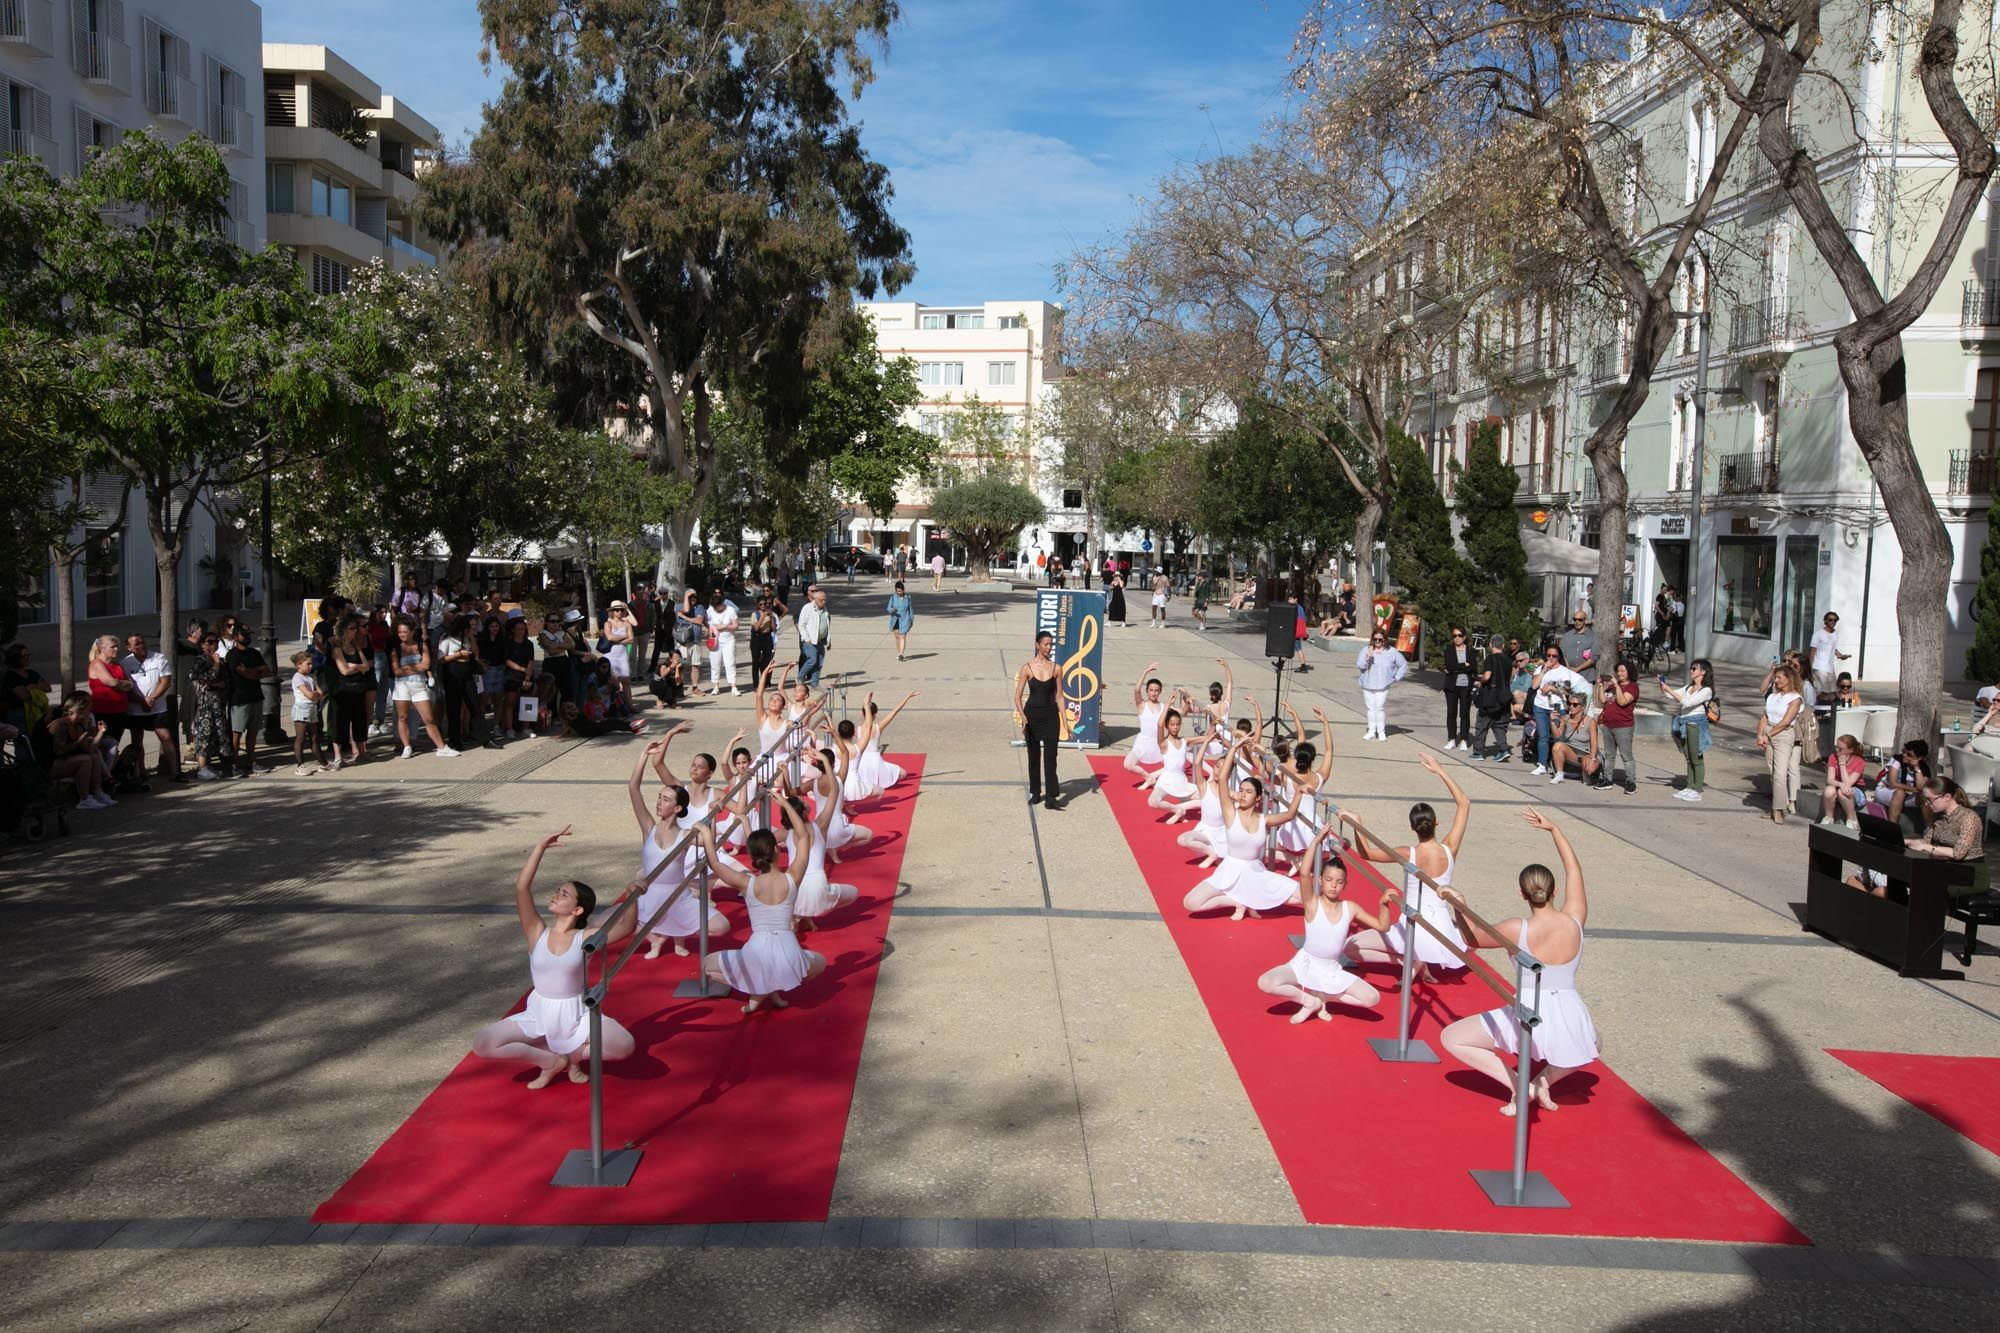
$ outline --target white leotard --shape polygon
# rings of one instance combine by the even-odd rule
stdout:
[[[1450,941],[1463,950],[1466,946],[1449,903],[1407,871],[1404,882],[1405,902],[1417,901],[1422,890],[1418,913]],[[1415,930],[1415,952],[1418,960],[1434,968],[1462,969],[1465,964],[1427,931]],[[1385,937],[1399,954],[1406,950],[1407,923],[1400,918],[1385,933]],[[1443,873],[1433,877],[1438,885],[1446,887],[1450,885],[1455,862],[1449,847],[1439,843],[1447,858]]]
[[[1163,760],[1158,738],[1158,724],[1164,710],[1160,704],[1152,702],[1141,702],[1138,711],[1138,729],[1131,750],[1132,756],[1143,764],[1156,764]]]
[[[526,1036],[542,1038],[550,1051],[562,1056],[585,1045],[588,1039],[588,1014],[582,998],[586,982],[586,962],[580,933],[572,933],[568,949],[558,956],[547,947],[551,932],[545,927],[530,950],[529,962],[533,988],[522,1010],[508,1017]]]
[[[1186,742],[1180,738],[1169,737],[1161,755],[1162,768],[1155,788],[1170,799],[1185,800],[1196,795],[1196,787],[1188,776],[1190,759]]]

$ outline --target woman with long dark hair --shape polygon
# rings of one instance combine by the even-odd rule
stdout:
[[[410,759],[414,754],[409,720],[412,707],[417,712],[421,726],[428,736],[437,755],[444,758],[458,757],[459,752],[446,744],[434,719],[428,678],[432,663],[430,650],[419,636],[415,622],[406,617],[398,620],[392,654],[397,735],[401,743],[401,758]]]
[[[1473,680],[1478,668],[1469,635],[1463,626],[1452,626],[1445,654],[1444,669],[1444,685],[1447,739],[1444,748],[1471,751]]]
[[[1715,707],[1712,664],[1705,658],[1689,662],[1687,684],[1679,688],[1669,686],[1663,674],[1656,678],[1662,693],[1677,704],[1677,712],[1670,725],[1686,766],[1685,785],[1675,798],[1692,802],[1702,800],[1705,786],[1705,752],[1711,745],[1710,712]]]
[[[338,770],[345,764],[360,763],[364,757],[369,727],[368,701],[373,693],[375,679],[373,653],[367,627],[356,617],[342,623],[332,656],[333,678],[329,710],[332,721],[330,740],[334,754],[332,768]],[[344,761],[341,750],[345,742],[347,755]]]

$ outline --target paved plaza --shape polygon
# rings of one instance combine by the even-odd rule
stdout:
[[[124,801],[57,842],[0,852],[0,929],[6,940],[5,1146],[0,1146],[0,1325],[11,1329],[657,1327],[1338,1328],[1404,1325],[1635,1328],[1989,1327],[2000,1288],[2000,1158],[1828,1053],[1829,1049],[1989,1057],[2000,1051],[2000,955],[1988,944],[1961,980],[1915,981],[1800,930],[1807,823],[1769,824],[1747,731],[1724,730],[1700,806],[1670,799],[1679,767],[1665,739],[1641,740],[1638,794],[1548,786],[1521,767],[1445,761],[1474,804],[1456,882],[1489,918],[1512,914],[1518,868],[1549,850],[1518,812],[1536,801],[1566,828],[1584,863],[1592,908],[1582,985],[1614,1071],[1811,1243],[1786,1246],[1535,1234],[1532,1224],[1433,1230],[1311,1223],[1084,755],[1063,752],[1065,811],[1024,805],[1025,751],[1010,745],[1010,675],[1029,651],[1032,596],[919,592],[910,660],[897,662],[876,581],[833,589],[834,650],[851,706],[920,689],[887,748],[926,756],[826,1218],[802,1222],[663,1226],[315,1225],[310,1217],[407,1119],[527,984],[510,884],[531,841],[568,822],[578,835],[544,873],[618,886],[637,871],[626,785],[638,740],[532,741],[449,761],[426,757],[301,778],[282,772]],[[1409,802],[1444,795],[1416,760],[1443,741],[1438,693],[1416,681],[1391,693],[1389,742],[1364,744],[1350,648],[1343,642],[1285,690],[1300,713],[1326,708],[1337,746],[1332,791],[1378,830],[1400,832]],[[1153,659],[1166,680],[1199,690],[1224,658],[1268,710],[1272,673],[1248,624],[1194,634],[1178,601],[1170,629],[1111,629],[1106,652],[1108,754],[1130,739],[1133,679]],[[1355,1121],[1330,1081],[1312,1093],[1347,1171],[1393,1196],[1406,1127]],[[702,748],[719,748],[750,718],[747,700],[722,698],[681,709]],[[785,1099],[782,1076],[718,1082],[704,1098]],[[746,1178],[785,1158],[786,1142],[736,1142]],[[687,1001],[699,1022],[744,1024],[735,1000]],[[672,1130],[648,1142],[645,1172],[674,1170]],[[1493,1115],[1491,1164],[1505,1162],[1511,1130]],[[584,1143],[581,1088],[510,1095],[570,1099]],[[795,1009],[754,1023],[803,1022],[811,986]],[[1244,975],[1242,1005],[1269,1005]]]

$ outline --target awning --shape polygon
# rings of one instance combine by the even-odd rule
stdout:
[[[1594,576],[1598,570],[1599,554],[1597,550],[1535,529],[1523,528],[1519,534],[1526,556],[1526,569],[1529,574],[1559,574],[1577,576]]]

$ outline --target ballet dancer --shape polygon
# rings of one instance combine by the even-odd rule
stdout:
[[[1317,751],[1310,742],[1300,739],[1292,748],[1290,757],[1291,769],[1284,776],[1288,787],[1296,786],[1302,803],[1314,797],[1331,776],[1333,754],[1331,726],[1323,710],[1315,706],[1313,713],[1321,727],[1321,745]],[[1276,837],[1276,850],[1297,870],[1303,863],[1299,859],[1308,848],[1309,840],[1305,821],[1294,821],[1282,827]],[[1302,738],[1306,733],[1298,714],[1290,705],[1284,705],[1296,734]]]
[[[859,849],[874,837],[873,831],[866,826],[854,823],[846,815],[844,790],[848,768],[848,756],[830,745],[805,752],[805,758],[816,771],[808,787],[814,803],[814,817],[817,821],[821,811],[831,806],[826,823],[826,851],[836,865],[842,861],[840,853],[845,848]],[[835,739],[829,728],[824,734],[829,743]]]
[[[1153,674],[1160,665],[1156,660],[1143,669],[1133,691],[1133,700],[1138,717],[1138,727],[1131,748],[1121,766],[1127,771],[1144,777],[1147,766],[1155,766],[1162,762],[1158,732],[1164,686]]]
[[[1341,967],[1341,958],[1352,923],[1358,920],[1379,931],[1383,921],[1342,896],[1346,885],[1346,867],[1337,853],[1329,856],[1316,874],[1313,869],[1324,841],[1335,833],[1333,823],[1320,829],[1306,848],[1297,870],[1305,921],[1304,942],[1289,963],[1266,972],[1258,980],[1258,988],[1265,994],[1295,1001],[1300,1007],[1289,1020],[1297,1025],[1315,1016],[1330,1021],[1329,1001],[1365,1008],[1373,1008],[1383,997],[1375,987]]]
[[[1198,868],[1205,870],[1213,867],[1226,852],[1226,828],[1223,812],[1229,795],[1227,767],[1218,764],[1211,766],[1209,772],[1200,778],[1199,821],[1193,828],[1181,834],[1177,841],[1179,846],[1204,854]]]
[[[582,998],[586,987],[586,959],[581,941],[596,903],[593,889],[579,881],[566,881],[550,896],[546,921],[534,902],[533,885],[545,853],[562,845],[572,831],[569,825],[537,841],[516,880],[515,895],[518,919],[530,947],[529,963],[533,986],[522,1010],[480,1030],[471,1051],[480,1058],[522,1061],[536,1065],[540,1071],[526,1086],[531,1089],[545,1088],[565,1069],[572,1082],[587,1082],[590,1053],[588,1012]],[[604,1061],[623,1060],[636,1050],[635,1039],[625,1027],[607,1014],[601,1016]],[[637,924],[630,890],[613,905],[614,916],[607,940],[614,944],[630,935]]]
[[[780,669],[776,662],[765,666],[755,685],[752,702],[760,753],[768,752],[782,742],[791,724],[783,694],[785,674],[781,674],[774,689],[770,679],[772,671]],[[782,668],[782,673],[789,673],[791,665],[787,664]]]
[[[647,922],[686,880],[699,860],[698,843],[667,867],[659,868],[681,841],[690,798],[686,787],[670,782],[649,807],[642,788],[648,762],[658,762],[666,747],[666,738],[649,743],[640,756],[627,787],[634,816],[642,831],[642,877],[646,882],[638,907],[638,922]],[[650,929],[647,958],[656,958],[670,941],[677,956],[687,956],[686,938],[699,935],[701,916],[698,891],[691,885]],[[727,933],[731,927],[725,915],[710,908],[709,931],[711,937]]]
[[[717,872],[724,882],[742,894],[749,911],[751,935],[741,948],[709,954],[704,974],[747,996],[741,1012],[751,1014],[768,1002],[774,1010],[789,1007],[782,994],[824,971],[825,956],[801,947],[794,926],[794,899],[810,865],[810,855],[796,855],[796,849],[810,846],[816,835],[789,799],[777,803],[791,831],[795,852],[785,870],[775,870],[776,836],[768,829],[754,831],[747,842],[751,873],[720,867]],[[703,825],[698,834],[706,846],[713,846],[713,832]]]
[[[1233,904],[1233,921],[1300,900],[1298,886],[1292,879],[1269,870],[1264,863],[1266,830],[1284,825],[1297,815],[1296,801],[1288,810],[1267,817],[1261,810],[1265,788],[1259,777],[1245,777],[1224,802],[1225,854],[1218,868],[1187,893],[1183,907],[1191,914]],[[1211,775],[1211,782],[1225,783],[1236,758],[1236,751],[1254,745],[1253,737],[1239,740],[1215,767],[1221,777]]]
[[[1529,1085],[1530,1094],[1545,1113],[1557,1110],[1551,1087],[1599,1057],[1599,1046],[1589,1011],[1575,985],[1587,917],[1587,902],[1581,865],[1564,833],[1540,811],[1530,808],[1523,813],[1528,824],[1553,836],[1565,876],[1562,899],[1556,902],[1556,878],[1549,868],[1536,862],[1523,868],[1518,879],[1520,893],[1530,908],[1528,917],[1502,920],[1489,935],[1460,914],[1459,925],[1472,947],[1516,949],[1543,965],[1539,986],[1539,1024],[1532,1030],[1528,1061],[1518,1059],[1518,1035],[1513,1017],[1502,1007],[1453,1022],[1439,1036],[1447,1051],[1462,1063],[1492,1078],[1511,1094],[1500,1110],[1510,1116],[1516,1114],[1514,1078],[1526,1073],[1535,1059],[1544,1063]],[[1456,913],[1466,907],[1464,898],[1454,889],[1444,892]],[[1502,1053],[1516,1055],[1517,1074],[1501,1059]]]
[[[1230,707],[1233,696],[1233,672],[1225,659],[1217,658],[1217,664],[1223,668],[1225,680],[1221,682],[1212,682],[1208,688],[1209,702],[1202,708],[1209,719],[1208,738],[1202,749],[1202,757],[1212,764],[1230,749]]]
[[[858,804],[879,798],[883,792],[865,779],[860,758],[866,746],[873,743],[876,714],[872,691],[866,697],[859,727],[852,719],[842,718],[834,727],[834,742],[844,761],[843,794],[848,805]]]
[[[1398,920],[1386,930],[1365,931],[1351,939],[1348,953],[1359,962],[1398,965],[1414,934],[1417,979],[1428,983],[1436,981],[1435,969],[1461,970],[1466,964],[1429,933],[1411,925],[1406,918],[1410,901],[1420,900],[1419,914],[1458,948],[1466,947],[1451,909],[1434,890],[1406,870]],[[1444,782],[1455,804],[1453,824],[1441,839],[1437,837],[1437,813],[1427,801],[1412,805],[1407,821],[1418,841],[1408,846],[1391,849],[1358,834],[1352,844],[1369,861],[1413,865],[1441,888],[1449,886],[1470,813],[1470,800],[1430,753],[1422,753],[1418,762]],[[1352,813],[1342,810],[1341,823],[1356,823]]]
[[[1179,823],[1188,812],[1200,808],[1200,793],[1189,775],[1191,759],[1182,732],[1183,715],[1178,708],[1170,707],[1156,720],[1156,740],[1162,759],[1161,766],[1138,785],[1149,793],[1147,803],[1150,808],[1171,811],[1167,824]]]
[[[807,861],[806,873],[800,881],[793,911],[800,930],[817,929],[819,916],[857,900],[858,888],[852,884],[831,882],[825,870],[826,837],[833,813],[833,806],[824,806],[817,816],[812,815],[803,799],[786,789],[780,789],[778,800],[791,802],[799,815],[812,823],[816,834],[809,849],[801,849],[796,840],[787,838],[788,866],[803,856]]]
[[[913,689],[884,717],[877,717],[878,710],[871,693],[866,704],[871,724],[870,733],[858,760],[864,780],[880,793],[885,793],[899,783],[905,776],[905,769],[886,760],[881,749],[883,734],[901,712],[921,692]]]

